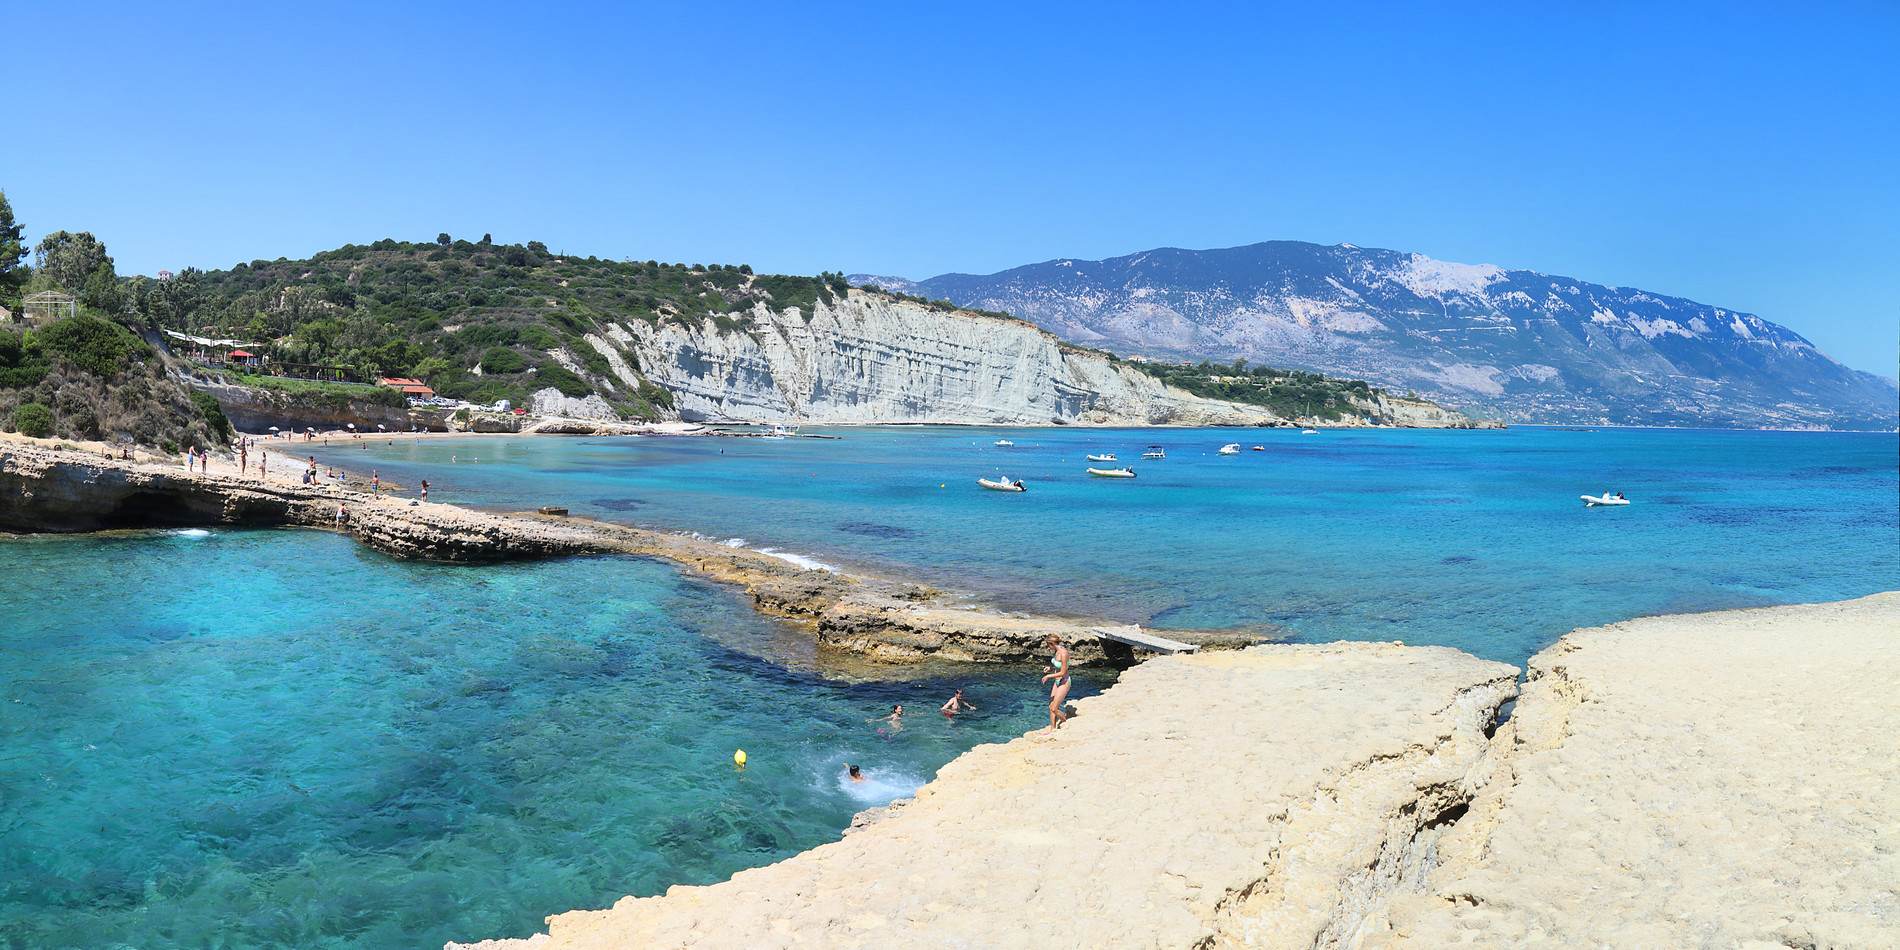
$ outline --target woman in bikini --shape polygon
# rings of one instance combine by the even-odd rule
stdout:
[[[1069,669],[1070,659],[1069,651],[1058,635],[1050,634],[1044,644],[1052,649],[1054,654],[1040,681],[1045,682],[1053,680],[1050,705],[1050,725],[1043,735],[1051,734],[1069,716],[1061,709],[1071,686],[1071,678]]]

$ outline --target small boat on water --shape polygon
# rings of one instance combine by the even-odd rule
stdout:
[[[1265,451],[1265,447],[1262,445],[1256,445],[1252,447],[1252,451]]]
[[[1158,445],[1148,446],[1147,452],[1143,452],[1142,459],[1166,459],[1165,451]]]
[[[789,436],[796,437],[798,433],[798,425],[773,424],[770,429],[762,434],[761,438],[773,440],[781,440]]]
[[[1217,453],[1221,455],[1236,455],[1240,453],[1240,447],[1238,443],[1231,443],[1221,447]]]
[[[992,444],[996,446],[1005,447],[1014,447],[1014,442],[1003,438],[1003,440],[998,440]]]
[[[1112,453],[1106,453],[1104,454],[1091,454],[1087,455],[1087,460],[1093,462],[1113,462],[1117,461],[1117,457]]]
[[[1302,430],[1302,434],[1318,434],[1318,430],[1309,428],[1307,428]]]
[[[1091,467],[1086,471],[1093,476],[1116,478],[1136,478],[1136,474],[1131,468],[1100,469]]]
[[[1027,489],[1020,480],[1011,480],[1007,478],[995,480],[979,478],[978,482],[982,487],[990,490],[1006,492],[1023,492]]]
[[[1606,492],[1599,496],[1584,495],[1580,496],[1586,507],[1605,506],[1626,506],[1630,504],[1629,500],[1620,493]]]

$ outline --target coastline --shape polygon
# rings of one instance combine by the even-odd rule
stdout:
[[[1711,926],[1740,941],[1879,946],[1873,926],[1900,910],[1880,885],[1892,861],[1847,876],[1832,871],[1870,854],[1900,854],[1892,817],[1900,812],[1900,746],[1883,725],[1900,713],[1880,687],[1900,679],[1900,594],[1837,603],[1652,618],[1574,631],[1535,656],[1512,720],[1496,724],[1499,707],[1516,693],[1517,670],[1444,648],[1372,643],[1261,647],[1145,662],[1102,695],[1077,703],[1080,717],[1058,734],[978,748],[949,764],[913,804],[869,816],[850,838],[716,884],[554,917],[537,947],[940,944],[953,932],[973,945],[1157,946],[1510,945],[1537,931],[1578,943],[1689,945]],[[1077,662],[1114,662],[1086,620],[1014,617],[941,605],[942,592],[900,581],[802,568],[766,554],[675,534],[571,518],[487,513],[275,478],[185,473],[180,463],[129,463],[0,438],[0,527],[71,531],[134,526],[282,525],[332,530],[341,504],[355,540],[398,557],[450,562],[603,554],[662,558],[697,576],[743,588],[760,611],[800,621],[837,654],[880,661],[1029,659],[1046,631],[1075,637]],[[1783,850],[1764,860],[1725,844],[1736,827]],[[1787,878],[1800,906],[1780,909],[1762,888]],[[997,934],[996,921],[1027,918],[1049,929]],[[1774,907],[1778,918],[1723,913],[1734,905]],[[966,891],[931,886],[944,878],[983,883]],[[1740,869],[1710,882],[1705,867]],[[1653,828],[1672,829],[1661,851]]]
[[[520,558],[620,554],[663,559],[697,575],[742,589],[759,611],[808,625],[820,647],[877,664],[931,659],[966,662],[1027,662],[1041,657],[1042,641],[1052,632],[1069,642],[1078,665],[1123,664],[1136,658],[1133,649],[1101,635],[1122,625],[1085,618],[1006,614],[950,603],[961,598],[931,587],[872,575],[808,568],[774,555],[683,535],[580,518],[532,513],[498,515],[452,505],[369,493],[359,476],[341,485],[305,485],[290,476],[302,463],[264,479],[236,472],[236,465],[214,459],[212,474],[185,472],[180,462],[124,461],[76,450],[61,451],[15,437],[0,437],[0,531],[69,533],[132,527],[284,526],[341,531],[370,547],[396,557],[451,563],[473,563]],[[1170,638],[1213,649],[1247,646],[1262,638],[1232,631],[1170,631]]]
[[[1130,671],[1111,689],[1078,703],[1078,716],[1058,733],[974,748],[948,765],[909,804],[867,815],[848,837],[724,881],[552,916],[543,935],[448,945],[447,950],[604,950],[611,947],[903,946],[1268,948],[1577,945],[1892,946],[1900,812],[1900,737],[1890,729],[1900,656],[1900,591],[1850,601],[1652,618],[1574,631],[1531,659],[1521,696],[1516,669],[1445,648],[1372,643],[1254,647],[1243,651],[1159,658]],[[1496,723],[1501,704],[1515,697],[1512,719]]]

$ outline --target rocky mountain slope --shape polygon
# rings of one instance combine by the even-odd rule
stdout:
[[[1900,391],[1894,381],[1842,366],[1791,330],[1755,316],[1682,299],[1530,272],[1452,263],[1397,251],[1291,242],[1271,242],[1218,250],[1160,249],[1104,261],[1056,260],[988,275],[949,274],[921,281],[853,274],[850,281],[1016,314],[1073,341],[1149,357],[1228,360],[1238,358],[1358,377],[1395,390],[1411,390],[1478,415],[1523,422],[1869,429],[1893,430]]]
[[[1266,407],[1198,397],[1106,355],[1061,344],[1054,335],[1019,320],[942,309],[854,289],[830,301],[818,300],[809,308],[774,309],[762,304],[732,314],[736,327],[713,322],[622,322],[586,339],[629,385],[641,377],[669,390],[677,416],[688,421],[733,422],[998,424],[1005,425],[1274,425],[1298,421]],[[1392,399],[1375,390],[1350,399],[1338,423],[1469,428],[1470,418],[1432,405]]]

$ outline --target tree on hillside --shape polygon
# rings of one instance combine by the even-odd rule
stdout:
[[[15,310],[19,308],[21,291],[30,275],[30,269],[22,264],[28,248],[22,243],[23,228],[15,221],[13,213],[4,191],[0,189],[0,304]]]
[[[452,241],[451,236],[446,232],[440,232],[436,239],[436,243],[440,245],[449,245]]]
[[[88,278],[102,268],[111,269],[113,261],[106,252],[105,245],[88,232],[71,233],[61,230],[45,237],[36,248],[36,270],[63,288],[73,291],[83,291]]]

